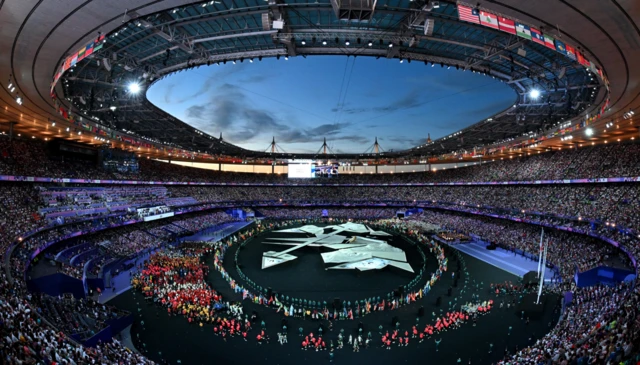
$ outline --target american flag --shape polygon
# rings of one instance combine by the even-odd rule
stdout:
[[[473,9],[470,7],[465,6],[461,5],[458,5],[459,20],[460,20],[473,23],[480,24],[479,15],[479,13],[477,9]]]

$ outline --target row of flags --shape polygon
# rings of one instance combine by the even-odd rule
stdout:
[[[511,19],[507,18],[485,11],[458,4],[458,10],[459,20],[472,23],[478,24],[507,33],[515,35],[554,50],[564,55],[586,67],[590,67],[603,78],[602,71],[585,57],[584,55],[573,47],[549,35],[543,33],[539,30],[528,25],[517,22]]]
[[[101,34],[94,40],[90,42],[75,53],[65,59],[65,60],[56,74],[52,83],[50,92],[53,96],[53,91],[57,83],[61,77],[66,71],[85,58],[102,49],[104,45],[105,35]]]

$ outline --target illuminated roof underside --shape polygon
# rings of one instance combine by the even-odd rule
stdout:
[[[240,4],[232,2],[210,2],[187,5],[140,17],[134,11],[126,14],[130,21],[106,37],[106,42],[100,51],[78,62],[73,71],[64,74],[55,92],[63,92],[62,103],[73,103],[73,109],[114,129],[125,130],[142,137],[170,143],[185,149],[213,154],[225,153],[245,157],[303,157],[307,154],[284,153],[275,155],[264,152],[244,150],[193,128],[155,107],[144,96],[149,85],[166,75],[183,69],[230,62],[258,62],[264,57],[288,57],[316,55],[345,55],[393,58],[424,62],[427,67],[451,67],[453,72],[478,72],[508,83],[516,93],[516,106],[449,136],[406,150],[384,155],[431,155],[471,149],[533,132],[590,111],[603,96],[600,82],[583,67],[552,49],[523,38],[484,26],[459,21],[455,4],[442,0],[438,8],[422,1],[408,2],[406,7],[384,1],[372,2],[376,8],[361,9],[343,2],[325,1],[310,3],[279,1],[248,0]],[[143,90],[136,96],[126,94],[126,88],[133,80],[139,82]],[[543,92],[537,99],[529,98],[532,88]]]

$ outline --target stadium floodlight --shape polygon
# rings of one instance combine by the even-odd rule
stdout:
[[[536,99],[540,97],[541,93],[538,89],[533,89],[529,92],[529,96],[534,99]]]
[[[16,102],[18,105],[22,105],[23,103],[23,99],[19,96],[21,95],[17,94],[16,101]]]
[[[592,136],[593,134],[594,133],[592,128],[588,128],[585,130],[585,134],[588,136]]]
[[[133,94],[138,94],[136,93],[140,92],[141,88],[140,84],[136,82],[133,82],[129,84],[128,87],[129,92]]]
[[[111,106],[108,108],[112,111],[114,111],[118,108],[115,106]]]

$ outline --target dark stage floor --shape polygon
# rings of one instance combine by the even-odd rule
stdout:
[[[555,300],[547,305],[542,319],[533,321],[527,325],[514,310],[500,309],[497,305],[491,313],[479,318],[475,328],[468,322],[460,328],[446,332],[422,343],[411,340],[408,347],[394,347],[390,350],[380,348],[380,338],[377,329],[380,324],[391,331],[391,319],[398,315],[403,333],[415,323],[418,306],[425,305],[425,315],[420,321],[420,327],[434,322],[431,313],[446,310],[447,302],[457,296],[459,302],[468,301],[473,292],[487,299],[495,297],[489,291],[489,282],[518,281],[517,277],[465,254],[466,263],[471,277],[466,291],[460,295],[461,285],[454,289],[453,297],[447,297],[446,292],[452,282],[451,276],[447,274],[422,301],[395,311],[375,312],[360,319],[365,324],[365,332],[371,330],[374,335],[373,347],[356,353],[345,345],[344,349],[335,351],[334,364],[391,364],[425,362],[431,364],[455,364],[460,357],[464,364],[489,364],[501,358],[507,345],[511,351],[524,347],[549,331],[549,324],[557,321],[558,314],[553,311]],[[184,317],[168,317],[165,310],[144,301],[139,293],[129,291],[108,302],[136,314],[136,321],[132,329],[132,338],[138,337],[147,345],[141,348],[146,355],[159,362],[190,364],[267,364],[272,365],[329,364],[329,352],[301,351],[298,330],[301,325],[306,333],[317,330],[319,323],[308,320],[289,318],[289,343],[283,346],[276,342],[282,316],[273,310],[245,302],[245,313],[257,310],[267,325],[267,332],[271,338],[271,343],[258,346],[255,340],[257,329],[252,330],[249,341],[245,342],[239,338],[232,338],[224,342],[221,337],[214,336],[211,326],[190,325]],[[335,322],[333,331],[323,336],[328,344],[330,339],[336,344],[339,329],[344,328],[347,335],[357,330],[358,320]],[[240,300],[240,296],[233,293],[225,281],[212,269],[209,278],[211,284],[230,300]],[[435,307],[436,296],[443,296],[443,307]],[[484,287],[476,290],[473,281],[484,282]],[[434,339],[441,339],[439,351],[435,351]],[[492,353],[488,354],[490,342],[494,344]],[[513,327],[511,335],[507,335],[509,326]],[[455,267],[456,261],[450,262],[450,267]]]
[[[303,247],[290,253],[298,259],[261,270],[262,254],[267,251],[284,251],[292,246],[273,245],[265,243],[270,238],[281,238],[307,237],[303,234],[285,234],[273,232],[267,232],[256,237],[240,250],[238,262],[246,276],[262,287],[266,288],[271,287],[275,292],[291,297],[320,301],[332,302],[335,297],[349,301],[360,300],[376,296],[383,298],[401,285],[406,285],[417,276],[423,265],[423,261],[417,246],[410,243],[399,236],[389,237],[388,243],[405,251],[408,263],[412,266],[414,273],[409,272],[393,267],[369,271],[326,269],[320,253],[325,252],[331,252],[331,250],[314,247]],[[227,254],[225,261],[225,267],[233,277],[235,270],[233,260],[237,247],[232,247]],[[435,271],[437,263],[436,258],[428,254],[428,273]]]

